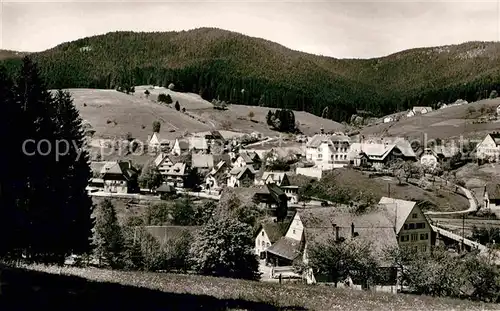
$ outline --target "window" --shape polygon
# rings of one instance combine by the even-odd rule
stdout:
[[[402,235],[401,238],[401,242],[405,242],[409,240],[409,235]]]
[[[427,250],[427,246],[426,245],[422,245],[421,248],[421,252],[426,252]]]
[[[408,224],[404,224],[403,226],[404,230],[408,230]]]
[[[264,236],[264,232],[263,230],[261,235]]]
[[[425,228],[425,223],[417,223],[416,225],[416,229],[420,229]]]
[[[261,245],[263,246],[261,247],[265,247],[265,242],[263,240]]]
[[[415,224],[414,223],[410,223],[408,226],[408,229],[412,230],[410,229],[415,229]]]
[[[418,241],[418,234],[411,234],[411,241]]]
[[[270,247],[270,243],[268,241],[266,244],[267,247]]]
[[[292,233],[295,234],[295,229],[294,230],[293,228]]]
[[[321,152],[322,150],[320,146],[318,149],[318,152]]]
[[[420,235],[420,240],[428,240],[428,233],[423,233],[421,234]]]
[[[413,213],[412,216],[413,220],[414,219],[418,217],[417,213]]]
[[[322,154],[318,154],[317,156],[318,158],[322,158]]]

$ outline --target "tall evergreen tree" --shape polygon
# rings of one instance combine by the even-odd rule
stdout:
[[[82,127],[82,121],[69,93],[61,91],[58,91],[55,96],[56,118],[58,127],[57,156],[58,161],[57,165],[61,173],[58,192],[58,196],[63,198],[62,205],[64,212],[64,231],[67,237],[64,247],[64,251],[76,254],[81,254],[89,252],[92,233],[93,221],[92,217],[93,207],[92,201],[85,189],[91,176],[88,153],[84,147],[84,133]]]
[[[19,166],[18,174],[14,181],[16,188],[15,193],[17,200],[17,218],[20,231],[18,242],[30,260],[37,261],[43,260],[57,252],[61,232],[59,225],[61,214],[53,211],[61,207],[53,202],[57,195],[55,190],[58,180],[53,176],[56,169],[56,163],[52,147],[55,140],[56,127],[53,116],[52,97],[41,78],[37,67],[29,58],[25,56],[16,85],[16,102],[22,109],[18,125],[20,135],[16,152],[20,151]]]
[[[101,263],[102,261],[113,268],[120,268],[123,263],[123,253],[125,250],[125,242],[120,225],[119,225],[115,209],[110,200],[104,199],[99,206],[95,224],[94,249],[96,255]]]
[[[4,67],[0,67],[0,105],[2,112],[0,115],[0,130],[3,139],[2,144],[9,148],[4,148],[0,154],[1,163],[7,164],[0,167],[0,235],[2,239],[0,243],[0,256],[13,255],[12,253],[18,246],[16,242],[18,242],[16,233],[20,232],[23,229],[18,227],[19,223],[16,219],[15,198],[16,184],[16,169],[22,164],[19,157],[21,154],[19,140],[15,137],[21,134],[18,126],[20,115],[20,107],[14,102],[13,82],[8,75]]]

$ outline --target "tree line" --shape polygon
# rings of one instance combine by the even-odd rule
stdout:
[[[148,33],[116,32],[82,39],[62,44],[51,50],[32,55],[39,61],[44,76],[50,88],[121,88],[126,90],[135,85],[151,84],[167,87],[173,82],[177,91],[198,93],[206,100],[218,99],[231,103],[283,109],[302,110],[334,120],[348,122],[353,114],[361,110],[370,112],[376,115],[383,115],[417,106],[435,106],[440,102],[450,103],[458,99],[470,101],[487,98],[492,91],[500,89],[500,83],[497,66],[493,58],[481,57],[473,59],[459,57],[470,48],[484,48],[485,43],[470,43],[456,48],[448,55],[437,54],[431,50],[409,51],[380,59],[360,60],[341,60],[292,51],[266,41],[217,29],[203,28],[181,33]],[[19,60],[11,59],[4,62],[14,72],[19,64]]]
[[[0,125],[4,147],[0,155],[3,164],[0,170],[0,229],[2,236],[0,247],[0,256],[14,260],[24,259],[33,262],[62,263],[68,254],[82,254],[90,251],[93,206],[85,188],[91,175],[87,154],[85,150],[81,119],[68,93],[61,91],[52,93],[48,91],[36,65],[26,56],[15,77],[9,76],[4,68],[0,68],[0,103],[2,110]]]

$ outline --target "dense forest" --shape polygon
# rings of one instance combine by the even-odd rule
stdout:
[[[452,102],[459,98],[471,101],[486,98],[493,89],[500,90],[500,44],[489,42],[471,42],[459,45],[431,48],[412,49],[380,58],[368,59],[338,59],[299,52],[269,41],[215,28],[200,28],[195,30],[176,32],[116,32],[81,39],[59,45],[51,49],[31,55],[38,63],[42,73],[50,88],[117,88],[123,85],[151,84],[165,86],[173,82],[177,91],[196,92],[209,101],[215,98],[236,104],[257,105],[285,109],[303,110],[338,121],[345,121],[358,111],[364,111],[379,115],[400,111],[415,105],[435,106],[439,102]],[[20,60],[16,54],[11,52],[2,57],[9,70],[15,72]]]

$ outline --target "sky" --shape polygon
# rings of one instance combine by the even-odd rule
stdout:
[[[201,27],[216,27],[270,40],[299,51],[339,58],[368,58],[384,56],[410,48],[457,44],[469,41],[500,41],[500,0],[480,1],[445,1],[441,0],[427,1],[356,1],[342,2],[333,0],[315,1],[246,0],[194,1],[122,1],[95,2],[81,0],[65,1],[24,1],[0,0],[0,49],[6,49],[32,52],[45,50],[64,42],[117,30],[154,31],[186,30]]]

